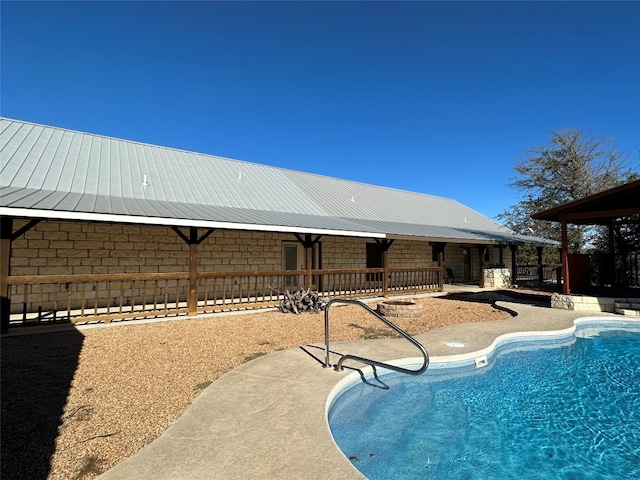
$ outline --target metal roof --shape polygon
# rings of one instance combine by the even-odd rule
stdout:
[[[521,243],[556,244],[544,239],[515,235],[512,231],[455,200],[219,157],[79,132],[0,117],[0,214],[13,216],[189,226],[386,238],[409,238],[439,241],[463,241],[471,243]]]
[[[606,224],[615,219],[640,214],[640,179],[613,188],[532,215],[534,219],[559,222],[563,219],[574,224]]]

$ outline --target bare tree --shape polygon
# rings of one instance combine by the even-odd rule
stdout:
[[[509,186],[518,190],[522,196],[522,201],[499,214],[497,218],[514,231],[523,234],[533,234],[560,241],[560,226],[549,222],[535,221],[530,218],[532,214],[609,189],[638,177],[638,173],[628,168],[626,157],[616,149],[615,142],[607,138],[596,138],[586,135],[580,130],[567,130],[560,132],[551,132],[552,136],[549,145],[534,147],[525,153],[525,158],[515,166],[514,180]],[[575,252],[582,251],[586,244],[595,241],[590,235],[598,235],[598,231],[584,226],[571,226],[568,232],[570,249]]]

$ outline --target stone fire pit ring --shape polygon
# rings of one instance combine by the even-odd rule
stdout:
[[[418,304],[411,300],[389,300],[378,303],[377,306],[378,313],[386,317],[411,317],[420,314],[422,309],[421,305]]]

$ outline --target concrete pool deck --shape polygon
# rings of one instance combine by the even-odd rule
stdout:
[[[217,380],[205,389],[177,421],[157,439],[134,455],[98,478],[102,480],[135,480],[139,479],[170,480],[273,478],[284,479],[330,479],[343,480],[364,478],[335,445],[328,427],[325,412],[328,397],[335,386],[353,370],[339,372],[323,367],[324,345],[316,344],[280,351],[245,363]],[[628,319],[614,314],[590,314],[502,301],[497,304],[517,312],[517,317],[504,320],[453,325],[437,329],[415,337],[425,346],[431,357],[463,354],[485,349],[498,337],[506,333],[562,330],[573,326],[573,319],[589,317]],[[331,351],[354,354],[382,361],[417,356],[417,349],[402,339],[331,342]],[[466,344],[461,349],[447,346],[450,341]],[[332,362],[336,362],[338,357],[333,355]]]

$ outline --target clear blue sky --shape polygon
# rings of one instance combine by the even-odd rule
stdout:
[[[548,144],[552,132],[575,127],[593,135],[617,138],[617,148],[629,155],[631,163],[637,170],[640,148],[640,2],[248,2],[14,2],[1,1],[1,67],[0,113],[7,117],[105,135],[453,198],[492,218],[520,200],[517,192],[508,188],[515,164],[531,146]]]

